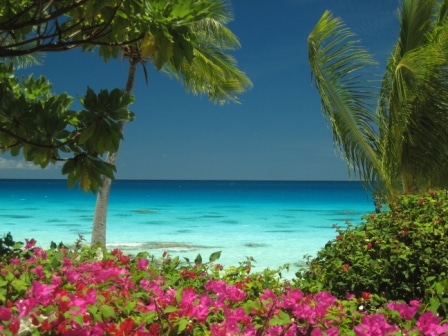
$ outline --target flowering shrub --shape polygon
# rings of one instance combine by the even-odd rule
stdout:
[[[401,196],[395,203],[390,205],[390,210],[365,216],[363,222],[356,226],[349,225],[346,229],[337,228],[338,236],[317,253],[317,257],[308,261],[309,269],[303,271],[299,276],[298,286],[309,291],[328,290],[341,299],[349,292],[359,295],[363,292],[377,293],[389,300],[403,299],[408,302],[413,299],[420,299],[431,304],[438,309],[440,314],[447,315],[445,305],[448,300],[448,284],[447,280],[448,262],[448,204],[446,191],[430,191],[420,195],[411,195]]]
[[[274,336],[309,335],[360,335],[447,335],[448,325],[418,301],[408,303],[392,301],[376,309],[366,309],[373,298],[367,293],[357,298],[353,296],[341,300],[327,292],[307,294],[281,278],[276,271],[267,270],[257,273],[251,273],[251,259],[227,269],[216,263],[220,253],[213,253],[205,264],[198,255],[194,263],[184,262],[165,254],[159,260],[144,253],[129,257],[117,249],[110,252],[79,247],[69,250],[62,245],[43,250],[35,246],[33,240],[27,242],[21,253],[0,264],[0,335],[115,335],[119,336],[182,335],[270,335]]]

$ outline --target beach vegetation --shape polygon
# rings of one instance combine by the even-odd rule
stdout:
[[[446,247],[448,243],[448,196],[446,190],[435,190],[424,193],[399,196],[386,212],[366,214],[363,221],[356,225],[348,223],[347,227],[337,227],[337,237],[330,241],[318,252],[316,257],[308,258],[307,268],[298,273],[297,287],[310,292],[329,291],[338,298],[344,298],[348,292],[360,297],[365,293],[374,293],[386,300],[403,300],[407,302],[416,299],[433,306],[441,316],[448,316],[448,283],[447,279],[448,261],[448,251]]]
[[[399,31],[384,72],[378,72],[377,64],[367,50],[361,46],[358,39],[340,19],[334,17],[328,10],[324,13],[308,37],[308,47],[309,61],[315,85],[320,95],[323,114],[331,126],[335,145],[347,163],[350,171],[378,193],[384,193],[388,199],[402,192],[407,193],[434,187],[446,187],[448,180],[447,172],[448,156],[448,79],[448,13],[446,0],[402,0],[398,9]]]
[[[327,291],[307,293],[280,277],[279,272],[270,270],[254,273],[250,259],[228,269],[219,264],[219,252],[213,253],[205,263],[199,255],[193,263],[165,253],[158,259],[144,252],[133,256],[124,254],[120,250],[106,251],[77,243],[73,248],[52,244],[51,249],[43,250],[31,239],[24,243],[20,253],[0,262],[0,333],[5,336],[20,335],[118,335],[124,336],[189,335],[225,336],[230,335],[314,335],[445,335],[448,331],[448,323],[421,300],[379,302],[374,294],[364,293],[358,297],[352,294],[341,300]]]

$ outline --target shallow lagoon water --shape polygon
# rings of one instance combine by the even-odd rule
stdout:
[[[218,262],[226,266],[236,265],[248,257],[253,257],[256,261],[254,270],[259,271],[268,267],[273,269],[287,263],[291,265],[290,277],[304,260],[304,255],[313,255],[337,234],[333,225],[345,226],[347,222],[358,224],[363,215],[374,210],[371,195],[356,181],[157,181],[118,180],[113,182],[107,222],[107,248],[119,248],[132,253],[147,251],[158,258],[165,250],[174,255],[194,260],[198,253],[206,260],[210,254],[216,251],[223,251]],[[89,243],[95,203],[95,195],[66,187],[66,180],[0,180],[0,234],[11,232],[15,240],[36,239],[39,245],[45,248],[53,241],[70,245],[82,234]]]

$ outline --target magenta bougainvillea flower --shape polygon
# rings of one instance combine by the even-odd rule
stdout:
[[[228,272],[224,267],[208,263],[185,266],[167,254],[160,260],[128,256],[117,250],[107,252],[100,258],[91,250],[70,251],[65,248],[45,250],[35,247],[35,241],[29,240],[25,246],[24,255],[15,256],[9,260],[0,262],[0,335],[14,336],[20,333],[26,334],[78,336],[122,335],[128,336],[185,335],[209,335],[213,336],[248,335],[292,336],[301,335],[321,336],[352,335],[364,336],[400,334],[407,335],[448,335],[448,324],[425,307],[421,302],[414,300],[410,302],[389,302],[375,309],[359,311],[359,302],[367,303],[375,295],[367,292],[357,297],[348,293],[346,300],[339,300],[328,292],[306,293],[268,272],[251,274],[251,267],[244,264]]]

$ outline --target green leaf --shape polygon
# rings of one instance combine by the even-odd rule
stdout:
[[[28,286],[28,283],[20,279],[14,279],[11,283],[12,287],[18,291],[19,292],[25,292]]]
[[[198,254],[195,259],[195,261],[194,259],[195,264],[202,264],[202,258],[201,254]]]
[[[62,168],[62,174],[65,175],[66,175],[70,173],[76,168],[75,163],[73,159],[68,159],[64,164]]]
[[[179,288],[176,293],[175,296],[176,302],[180,303],[182,300],[183,292],[183,288]]]
[[[185,318],[181,318],[178,323],[178,334],[180,334],[185,330],[189,323],[189,319]]]
[[[95,133],[95,124],[92,124],[89,126],[83,130],[82,130],[78,140],[81,145],[85,144]]]
[[[289,315],[283,311],[281,309],[278,314],[279,315],[274,317],[269,321],[269,325],[272,326],[279,325],[281,326],[286,324],[291,323],[291,319]]]
[[[70,318],[73,320],[80,326],[84,326],[83,315],[79,314],[72,314],[71,313]]]
[[[130,315],[133,311],[134,310],[136,305],[136,301],[132,300],[128,301],[127,302],[125,308],[126,312]]]
[[[223,251],[219,251],[212,253],[209,258],[209,261],[212,262],[213,262],[219,259],[221,255],[221,252]]]
[[[178,311],[178,308],[174,306],[169,306],[164,309],[164,313],[170,313]]]
[[[87,110],[93,111],[97,110],[98,102],[97,96],[93,90],[89,86],[84,97],[80,99],[82,101],[81,102]]]
[[[100,311],[103,317],[107,319],[112,318],[114,318],[116,315],[114,310],[113,307],[112,307],[108,305],[104,305],[100,307]]]
[[[14,274],[12,272],[8,271],[7,272],[4,276],[5,280],[9,282],[13,281],[15,278]]]
[[[94,317],[94,319],[100,322],[103,322],[104,320],[102,314],[101,315],[98,311],[98,307],[94,305],[89,305],[87,309],[88,309],[89,313]]]

